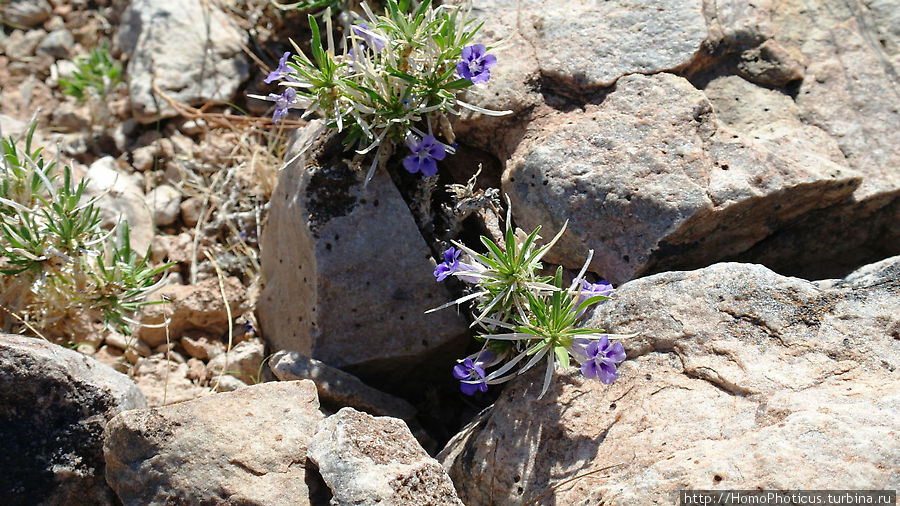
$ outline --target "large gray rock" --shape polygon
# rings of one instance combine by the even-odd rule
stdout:
[[[420,447],[407,427],[401,420],[387,417],[374,417],[347,407],[325,420],[309,445],[309,456],[314,462],[334,495],[333,504],[373,505],[378,504],[407,505],[462,505],[449,478],[443,468]]]
[[[579,0],[561,3],[549,3],[539,0],[527,0],[520,3],[518,18],[519,27],[534,46],[541,73],[558,85],[588,89],[613,85],[620,76],[635,73],[652,73],[683,68],[695,58],[707,36],[707,29],[702,12],[702,2],[697,0],[617,0],[602,2]]]
[[[680,489],[827,489],[837,483],[853,489],[893,489],[900,485],[896,464],[900,459],[900,371],[900,257],[895,257],[842,279],[816,284],[775,274],[762,266],[726,263],[691,272],[670,272],[628,282],[589,315],[585,325],[638,335],[623,341],[629,358],[620,365],[620,379],[610,386],[586,379],[576,370],[557,376],[545,397],[538,399],[542,384],[541,370],[515,380],[502,394],[494,406],[451,441],[439,457],[456,485],[461,499],[468,504],[519,504],[540,497],[548,504],[674,504]]]
[[[635,0],[547,2],[536,0],[488,0],[474,3],[472,16],[485,24],[478,36],[478,42],[490,45],[500,43],[498,48],[490,52],[499,58],[488,83],[469,88],[461,98],[476,105],[495,110],[510,110],[515,114],[504,118],[488,118],[466,111],[453,128],[468,142],[490,151],[503,160],[510,155],[519,137],[522,121],[535,107],[544,104],[542,93],[572,97],[584,97],[615,83],[620,77],[635,73],[649,73],[686,68],[699,56],[708,32],[700,0]]]
[[[455,351],[463,346],[467,327],[463,318],[452,311],[423,313],[452,299],[448,291],[432,275],[435,264],[404,200],[385,171],[378,171],[367,187],[362,186],[361,176],[342,159],[343,147],[335,136],[326,136],[282,172],[273,198],[262,240],[262,270],[267,283],[257,306],[263,333],[273,350],[292,350],[366,377],[387,372],[394,378],[421,366],[430,357]]]
[[[309,381],[261,384],[160,408],[129,411],[113,419],[107,427],[104,446],[107,480],[125,505],[170,504],[175,499],[186,504],[235,504],[302,505],[311,504],[311,497],[320,492],[306,467],[307,446],[323,416],[318,409],[315,385]]]
[[[510,196],[517,223],[529,230],[540,224],[555,232],[568,220],[567,232],[546,257],[549,261],[577,269],[592,248],[595,252],[589,269],[617,284],[649,272],[705,265],[743,252],[802,214],[837,203],[849,197],[860,181],[855,173],[821,153],[815,142],[763,142],[720,125],[707,98],[684,79],[669,73],[649,76],[631,75],[621,78],[603,103],[543,117],[531,123],[511,159],[503,176],[503,191]]]
[[[587,176],[568,172],[565,183],[534,191],[519,203],[555,209],[520,210],[528,227],[552,216],[551,225],[559,227],[572,211],[582,220],[599,208],[599,216],[587,230],[577,222],[567,240],[580,233],[585,242],[558,255],[574,266],[591,246],[603,252],[591,268],[618,280],[674,268],[693,268],[724,260],[762,262],[782,272],[813,278],[842,276],[859,265],[900,252],[900,170],[900,123],[898,65],[900,55],[900,16],[893,0],[868,0],[857,4],[834,0],[743,1],[705,0],[700,10],[692,2],[653,3],[654,12],[641,2],[571,2],[558,6],[532,1],[492,0],[475,4],[474,13],[486,23],[478,41],[488,43],[506,42],[492,51],[499,58],[488,83],[467,89],[461,99],[490,109],[513,111],[511,116],[494,118],[467,111],[453,123],[461,142],[489,151],[509,171],[521,171],[524,158],[548,167],[531,175],[553,186],[556,162],[596,164],[613,178],[623,175],[622,186],[609,185],[604,193],[585,191]],[[641,124],[587,124],[588,115],[608,122],[607,112],[639,76],[668,70],[682,73],[709,94],[720,122],[698,116],[696,128],[710,127],[719,133],[703,146],[699,161],[671,152],[650,158]],[[700,187],[689,190],[681,184],[658,193],[665,203],[641,209],[641,205],[622,202],[630,176],[642,192],[648,177],[662,179],[692,164]],[[701,96],[684,87],[685,94],[647,95],[645,114],[658,105],[685,110]],[[605,35],[628,29],[637,40],[621,45],[622,36],[612,37],[615,47],[607,47]],[[623,157],[610,156],[602,144],[608,141],[620,146]],[[619,168],[629,158],[647,174]],[[591,14],[615,7],[616,13],[598,20]],[[678,125],[659,125],[658,130],[678,135]],[[672,141],[649,134],[658,149]],[[725,180],[724,192],[705,187]],[[511,187],[506,180],[505,192],[524,193]],[[725,126],[738,136],[728,141]],[[746,79],[738,86],[732,73]],[[615,131],[615,141],[601,137]],[[715,101],[727,95],[732,102]]]
[[[212,3],[195,0],[139,0],[130,3],[122,18],[116,40],[119,48],[130,59],[126,71],[134,117],[143,124],[177,115],[165,99],[153,92],[153,83],[173,99],[182,103],[197,104],[209,101],[229,102],[249,74],[247,58],[242,49],[247,41],[247,35],[228,16]]]
[[[861,167],[856,171],[861,177],[861,184],[847,200],[810,212],[778,230],[735,258],[742,261],[765,264],[776,270],[812,279],[842,275],[859,265],[900,252],[900,232],[895,225],[900,217],[900,174],[891,181],[872,167]],[[833,162],[843,165],[851,164],[836,139],[822,128],[802,122],[800,108],[786,94],[753,85],[736,76],[727,76],[712,80],[703,91],[710,100],[720,122],[779,152],[791,145],[815,152]]]
[[[532,51],[521,53],[502,53],[515,60],[534,59],[543,77],[553,80],[553,86],[569,88],[571,92],[586,91],[612,85],[619,77],[632,73],[649,73],[684,68],[697,56],[708,34],[701,0],[615,0],[604,2],[578,0],[562,3],[549,3],[538,0],[490,0],[477,3],[473,10],[473,17],[484,21],[489,28],[487,32],[479,32],[479,41],[486,40],[485,44],[502,40],[514,29],[530,44]]]
[[[900,253],[900,228],[894,226],[900,218],[900,124],[897,39],[900,23],[896,2],[868,1],[858,5],[834,0],[790,1],[744,3],[743,11],[745,19],[766,19],[765,37],[771,37],[760,48],[773,44],[798,51],[805,62],[804,77],[787,109],[794,125],[789,128],[778,118],[765,119],[755,114],[749,125],[735,126],[738,130],[756,136],[766,129],[780,130],[788,137],[803,138],[813,127],[824,134],[821,146],[834,145],[844,159],[841,163],[858,172],[862,178],[859,186],[846,202],[803,216],[735,259],[764,263],[784,272],[811,278],[841,276],[858,265]],[[717,102],[711,95],[718,116],[747,117],[747,111],[773,111],[771,101],[759,101],[760,90],[747,94],[734,93],[731,100]]]
[[[105,482],[102,433],[109,420],[122,411],[147,407],[144,398],[128,377],[80,353],[37,339],[0,334],[0,436],[4,450],[0,454],[0,491],[6,504],[63,504],[82,505],[115,504],[115,496]]]

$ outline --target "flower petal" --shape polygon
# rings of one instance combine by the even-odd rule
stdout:
[[[490,70],[482,69],[480,73],[471,77],[471,81],[476,84],[483,83],[488,81],[491,75]]]
[[[430,158],[425,158],[421,160],[420,167],[423,176],[432,176],[437,174],[438,170],[437,165],[434,159]]]
[[[626,359],[626,354],[623,345],[617,342],[612,344],[606,354],[609,359],[616,363],[620,363]]]
[[[477,384],[460,382],[460,389],[464,395],[472,396],[480,388],[480,384],[485,386],[484,392],[487,389],[484,383]]]
[[[444,145],[436,141],[433,145],[428,148],[428,153],[430,157],[436,160],[443,160],[446,155],[446,151]]]
[[[585,361],[581,366],[581,370],[585,378],[592,379],[597,377],[599,370],[596,364],[593,360]]]
[[[457,65],[457,73],[461,78],[466,79],[472,80],[473,76],[469,68],[468,62],[464,61],[460,61]]]
[[[611,384],[618,378],[618,374],[615,365],[607,363],[603,363],[598,369],[598,377],[602,383],[607,384]]]
[[[601,348],[600,344],[596,341],[589,342],[585,348],[585,353],[588,358],[592,361],[600,352]]]
[[[419,172],[422,168],[419,159],[417,155],[413,154],[408,156],[403,159],[403,164],[405,169],[410,173],[414,173]]]

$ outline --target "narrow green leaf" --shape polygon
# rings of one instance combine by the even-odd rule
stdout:
[[[565,347],[561,346],[554,347],[554,351],[558,362],[564,370],[569,368],[570,364],[568,351]]]

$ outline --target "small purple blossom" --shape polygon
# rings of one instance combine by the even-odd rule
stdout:
[[[443,252],[444,262],[435,266],[434,275],[439,283],[452,274],[459,273],[463,271],[478,271],[479,269],[475,266],[458,261],[461,251],[453,247],[451,247]],[[458,278],[464,281],[475,284],[479,282],[481,277],[476,275],[458,274]]]
[[[461,251],[453,247],[446,249],[443,253],[444,262],[437,265],[434,271],[434,275],[439,283],[440,282],[457,270],[459,266],[459,258]]]
[[[385,46],[385,39],[375,34],[369,28],[365,23],[361,23],[352,27],[352,30],[354,34],[362,38],[365,42],[365,44],[360,44],[363,48],[367,45],[374,48],[376,53],[383,50]]]
[[[604,296],[608,297],[612,292],[613,288],[612,284],[604,280],[602,280],[597,283],[591,283],[585,280],[582,280],[580,292],[575,303],[576,308],[590,298],[597,296]],[[585,311],[586,309],[579,312],[576,316],[580,317]]]
[[[612,284],[604,280],[602,280],[596,283],[591,283],[585,280],[582,280],[582,294],[588,296],[586,298],[597,296],[609,296],[613,290]]]
[[[285,116],[287,115],[289,107],[297,102],[296,91],[293,87],[287,87],[282,94],[269,94],[267,97],[275,102],[276,106],[273,116],[273,120],[276,124]]]
[[[590,379],[597,378],[604,384],[612,384],[618,377],[616,364],[620,363],[625,360],[626,356],[622,343],[610,343],[608,337],[604,335],[597,341],[592,341],[587,344],[584,349],[585,359],[581,365],[582,372],[586,378]]]
[[[405,169],[411,173],[421,172],[425,176],[434,176],[438,171],[436,162],[444,159],[446,155],[444,145],[439,142],[431,135],[425,135],[418,144],[409,143],[410,150],[414,153],[404,158],[403,163]]]
[[[460,381],[460,390],[466,395],[472,395],[477,391],[486,392],[488,388],[484,379],[486,375],[485,368],[493,365],[498,362],[498,358],[495,353],[489,350],[485,350],[466,358],[462,362],[453,367],[453,376]],[[475,381],[473,384],[468,381]]]
[[[291,69],[287,66],[287,62],[291,54],[290,52],[285,52],[280,59],[278,67],[274,71],[270,72],[264,80],[267,84],[272,82],[283,78],[289,73]]]
[[[457,72],[461,78],[470,80],[473,83],[483,83],[488,81],[490,77],[490,68],[495,65],[497,60],[494,55],[485,54],[486,48],[483,44],[476,44],[464,48],[461,53],[461,60],[457,65]]]

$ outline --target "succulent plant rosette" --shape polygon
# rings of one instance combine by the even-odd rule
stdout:
[[[437,174],[437,161],[454,152],[454,137],[448,115],[458,115],[463,108],[489,115],[504,115],[510,112],[488,110],[459,100],[456,95],[465,88],[487,82],[497,58],[487,52],[490,48],[473,40],[480,26],[469,18],[470,2],[457,6],[435,6],[428,0],[413,8],[408,0],[387,0],[384,4],[384,15],[376,15],[365,2],[361,3],[362,14],[351,13],[356,17],[342,32],[346,35],[336,41],[330,9],[324,11],[325,43],[315,16],[309,15],[312,59],[308,58],[292,40],[294,51],[283,54],[276,69],[264,80],[268,83],[278,82],[284,91],[266,96],[250,96],[275,102],[273,121],[283,120],[290,109],[304,109],[303,118],[321,116],[326,120],[325,127],[344,134],[343,141],[348,148],[355,148],[356,161],[371,156],[365,180],[369,181],[378,167],[385,165],[397,145],[404,145],[410,150],[402,165],[408,172],[431,176]]]
[[[612,285],[605,281],[591,283],[584,278],[592,255],[591,251],[581,270],[568,285],[563,285],[563,271],[560,266],[553,276],[540,276],[542,258],[564,233],[565,225],[549,243],[538,246],[540,226],[527,235],[520,229],[513,231],[509,212],[503,243],[499,245],[483,235],[480,239],[487,252],[480,253],[458,242],[443,252],[443,262],[436,266],[434,276],[439,283],[453,275],[472,287],[472,292],[431,311],[470,302],[474,304],[475,316],[473,324],[478,330],[477,339],[483,344],[479,351],[459,361],[453,368],[453,376],[460,381],[460,390],[467,395],[487,391],[489,385],[503,383],[542,363],[546,369],[540,397],[546,394],[555,371],[568,369],[576,362],[586,378],[610,384],[618,378],[617,365],[627,358],[623,345],[610,339],[634,336],[609,334],[602,329],[583,328],[579,326],[588,308],[609,298],[613,291]]]

